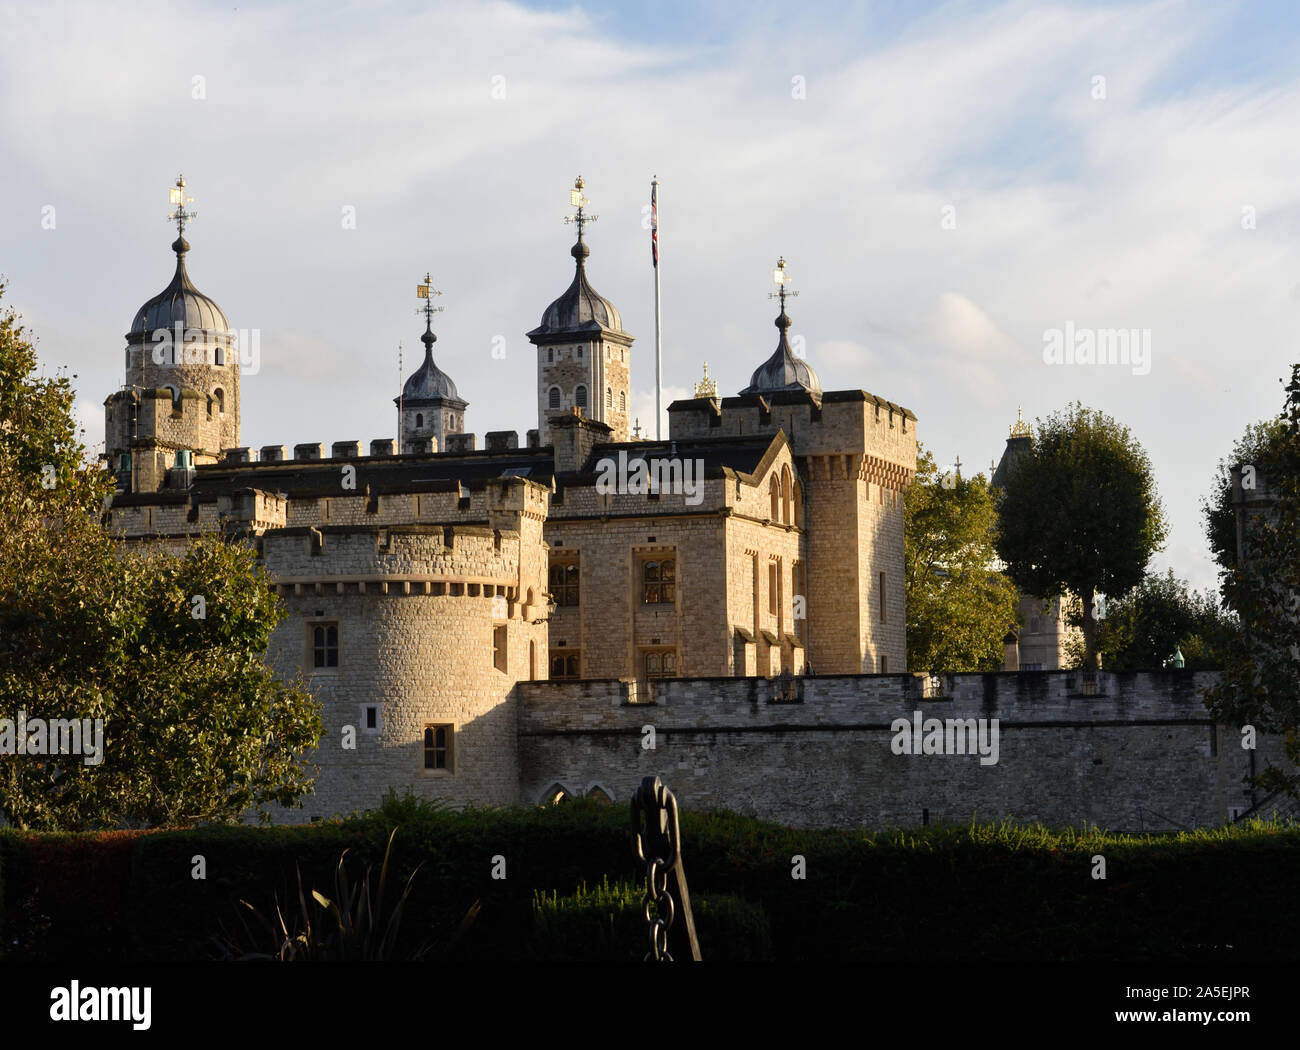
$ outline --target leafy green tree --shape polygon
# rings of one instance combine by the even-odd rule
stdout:
[[[290,806],[309,789],[304,757],[320,737],[319,708],[299,683],[281,684],[260,659],[280,612],[252,549],[215,538],[189,546],[182,554],[126,548],[101,523],[113,480],[86,459],[72,415],[74,393],[69,376],[36,377],[36,356],[13,310],[0,311],[0,721],[0,763],[0,814],[17,827],[74,829],[235,819],[272,802]],[[20,721],[82,719],[80,753],[16,753]],[[95,754],[95,719],[103,719],[102,750]]]
[[[1300,366],[1294,365],[1281,416],[1253,431],[1265,438],[1250,446],[1251,432],[1233,453],[1258,452],[1261,461],[1243,463],[1254,470],[1258,491],[1269,493],[1267,509],[1242,516],[1244,558],[1237,560],[1235,539],[1230,545],[1216,532],[1213,514],[1222,490],[1212,493],[1207,523],[1211,542],[1222,564],[1221,591],[1225,604],[1237,614],[1242,628],[1227,651],[1221,683],[1208,694],[1207,704],[1217,721],[1227,725],[1253,725],[1257,731],[1283,734],[1285,756],[1300,765],[1300,502]],[[1297,789],[1294,774],[1272,766],[1259,777],[1260,787]]]
[[[1236,508],[1234,502],[1233,474],[1242,463],[1253,466],[1259,474],[1269,477],[1277,476],[1277,461],[1283,450],[1286,433],[1284,419],[1280,416],[1248,426],[1243,436],[1235,443],[1229,456],[1217,464],[1210,494],[1201,503],[1209,545],[1216,562],[1223,569],[1230,570],[1236,565]]]
[[[929,451],[918,447],[918,472],[906,492],[904,505],[905,572],[908,662],[912,669],[949,672],[999,670],[1003,664],[1003,637],[1016,624],[1018,593],[1010,580],[994,568],[996,516],[993,495],[983,474],[967,480],[952,473],[940,474]]]
[[[1099,646],[1104,667],[1109,670],[1145,670],[1163,667],[1177,649],[1182,652],[1185,667],[1190,670],[1218,669],[1222,666],[1224,647],[1236,628],[1233,619],[1223,611],[1214,595],[1193,592],[1169,570],[1163,575],[1149,575],[1130,593],[1110,604],[1107,616],[1099,622]]]
[[[1105,414],[1076,403],[1038,424],[1032,450],[1012,462],[998,500],[999,530],[996,546],[1007,572],[1022,592],[1045,598],[1072,595],[1079,603],[1078,625],[1084,636],[1084,667],[1099,668],[1098,624],[1109,602],[1127,593],[1142,581],[1151,555],[1162,548],[1167,530],[1147,454],[1127,429]]]

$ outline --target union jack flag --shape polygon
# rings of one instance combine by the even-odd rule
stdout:
[[[657,269],[658,262],[657,209],[657,181],[652,182],[651,209],[652,257],[653,266]]]

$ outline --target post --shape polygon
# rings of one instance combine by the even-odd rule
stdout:
[[[655,299],[655,338],[656,360],[656,440],[662,440],[661,428],[662,370],[661,321],[660,296],[660,279],[658,259],[658,232],[657,193],[658,181],[656,176],[652,182],[652,230],[654,261]]]

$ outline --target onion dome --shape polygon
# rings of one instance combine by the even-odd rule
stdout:
[[[622,331],[621,316],[612,303],[597,293],[588,281],[585,271],[585,260],[591,254],[579,231],[578,241],[570,251],[577,265],[574,278],[568,289],[547,307],[539,327],[527,333],[528,338],[562,332],[606,329]]]
[[[425,357],[423,363],[404,383],[402,398],[407,402],[436,399],[460,400],[456,386],[449,376],[439,368],[433,360],[432,347],[437,337],[431,330],[431,326],[427,323],[426,330],[421,339],[425,347]]]
[[[787,335],[792,322],[785,311],[783,302],[780,314],[775,322],[780,332],[778,346],[772,355],[752,373],[750,384],[740,394],[766,394],[781,391],[806,391],[819,397],[823,392],[816,371],[804,360],[796,356],[790,348]]]
[[[171,246],[177,257],[176,268],[173,278],[165,289],[142,305],[135,315],[127,339],[133,341],[141,341],[159,329],[173,329],[178,325],[183,329],[222,333],[230,332],[230,326],[227,317],[218,305],[194,286],[186,271],[185,256],[191,246],[181,235]]]

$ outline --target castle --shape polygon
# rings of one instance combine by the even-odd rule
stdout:
[[[572,281],[527,334],[537,353],[537,420],[521,445],[516,432],[467,433],[465,398],[433,358],[432,308],[425,311],[424,358],[397,398],[397,439],[249,447],[240,445],[239,353],[225,313],[189,280],[182,181],[172,282],[137,311],[126,340],[125,385],[106,400],[105,455],[119,482],[108,520],[127,542],[177,546],[217,531],[254,544],[288,614],[274,633],[267,661],[284,677],[301,671],[324,710],[315,792],[286,821],[373,807],[389,787],[458,804],[537,804],[582,794],[624,801],[646,773],[663,773],[687,805],[718,805],[797,823],[854,824],[1005,815],[1063,822],[1129,820],[1132,783],[1091,797],[1062,769],[1138,762],[1151,807],[1175,826],[1220,821],[1240,800],[1239,761],[1197,704],[1193,679],[969,675],[937,680],[906,675],[902,495],[916,469],[916,415],[863,389],[822,391],[816,371],[790,347],[784,262],[778,264],[777,344],[736,397],[719,397],[710,380],[668,408],[669,438],[647,441],[628,431],[633,340],[614,305],[591,287],[579,179]],[[988,767],[889,754],[891,721],[921,705],[964,716],[996,714],[1005,711],[1001,765]]]

